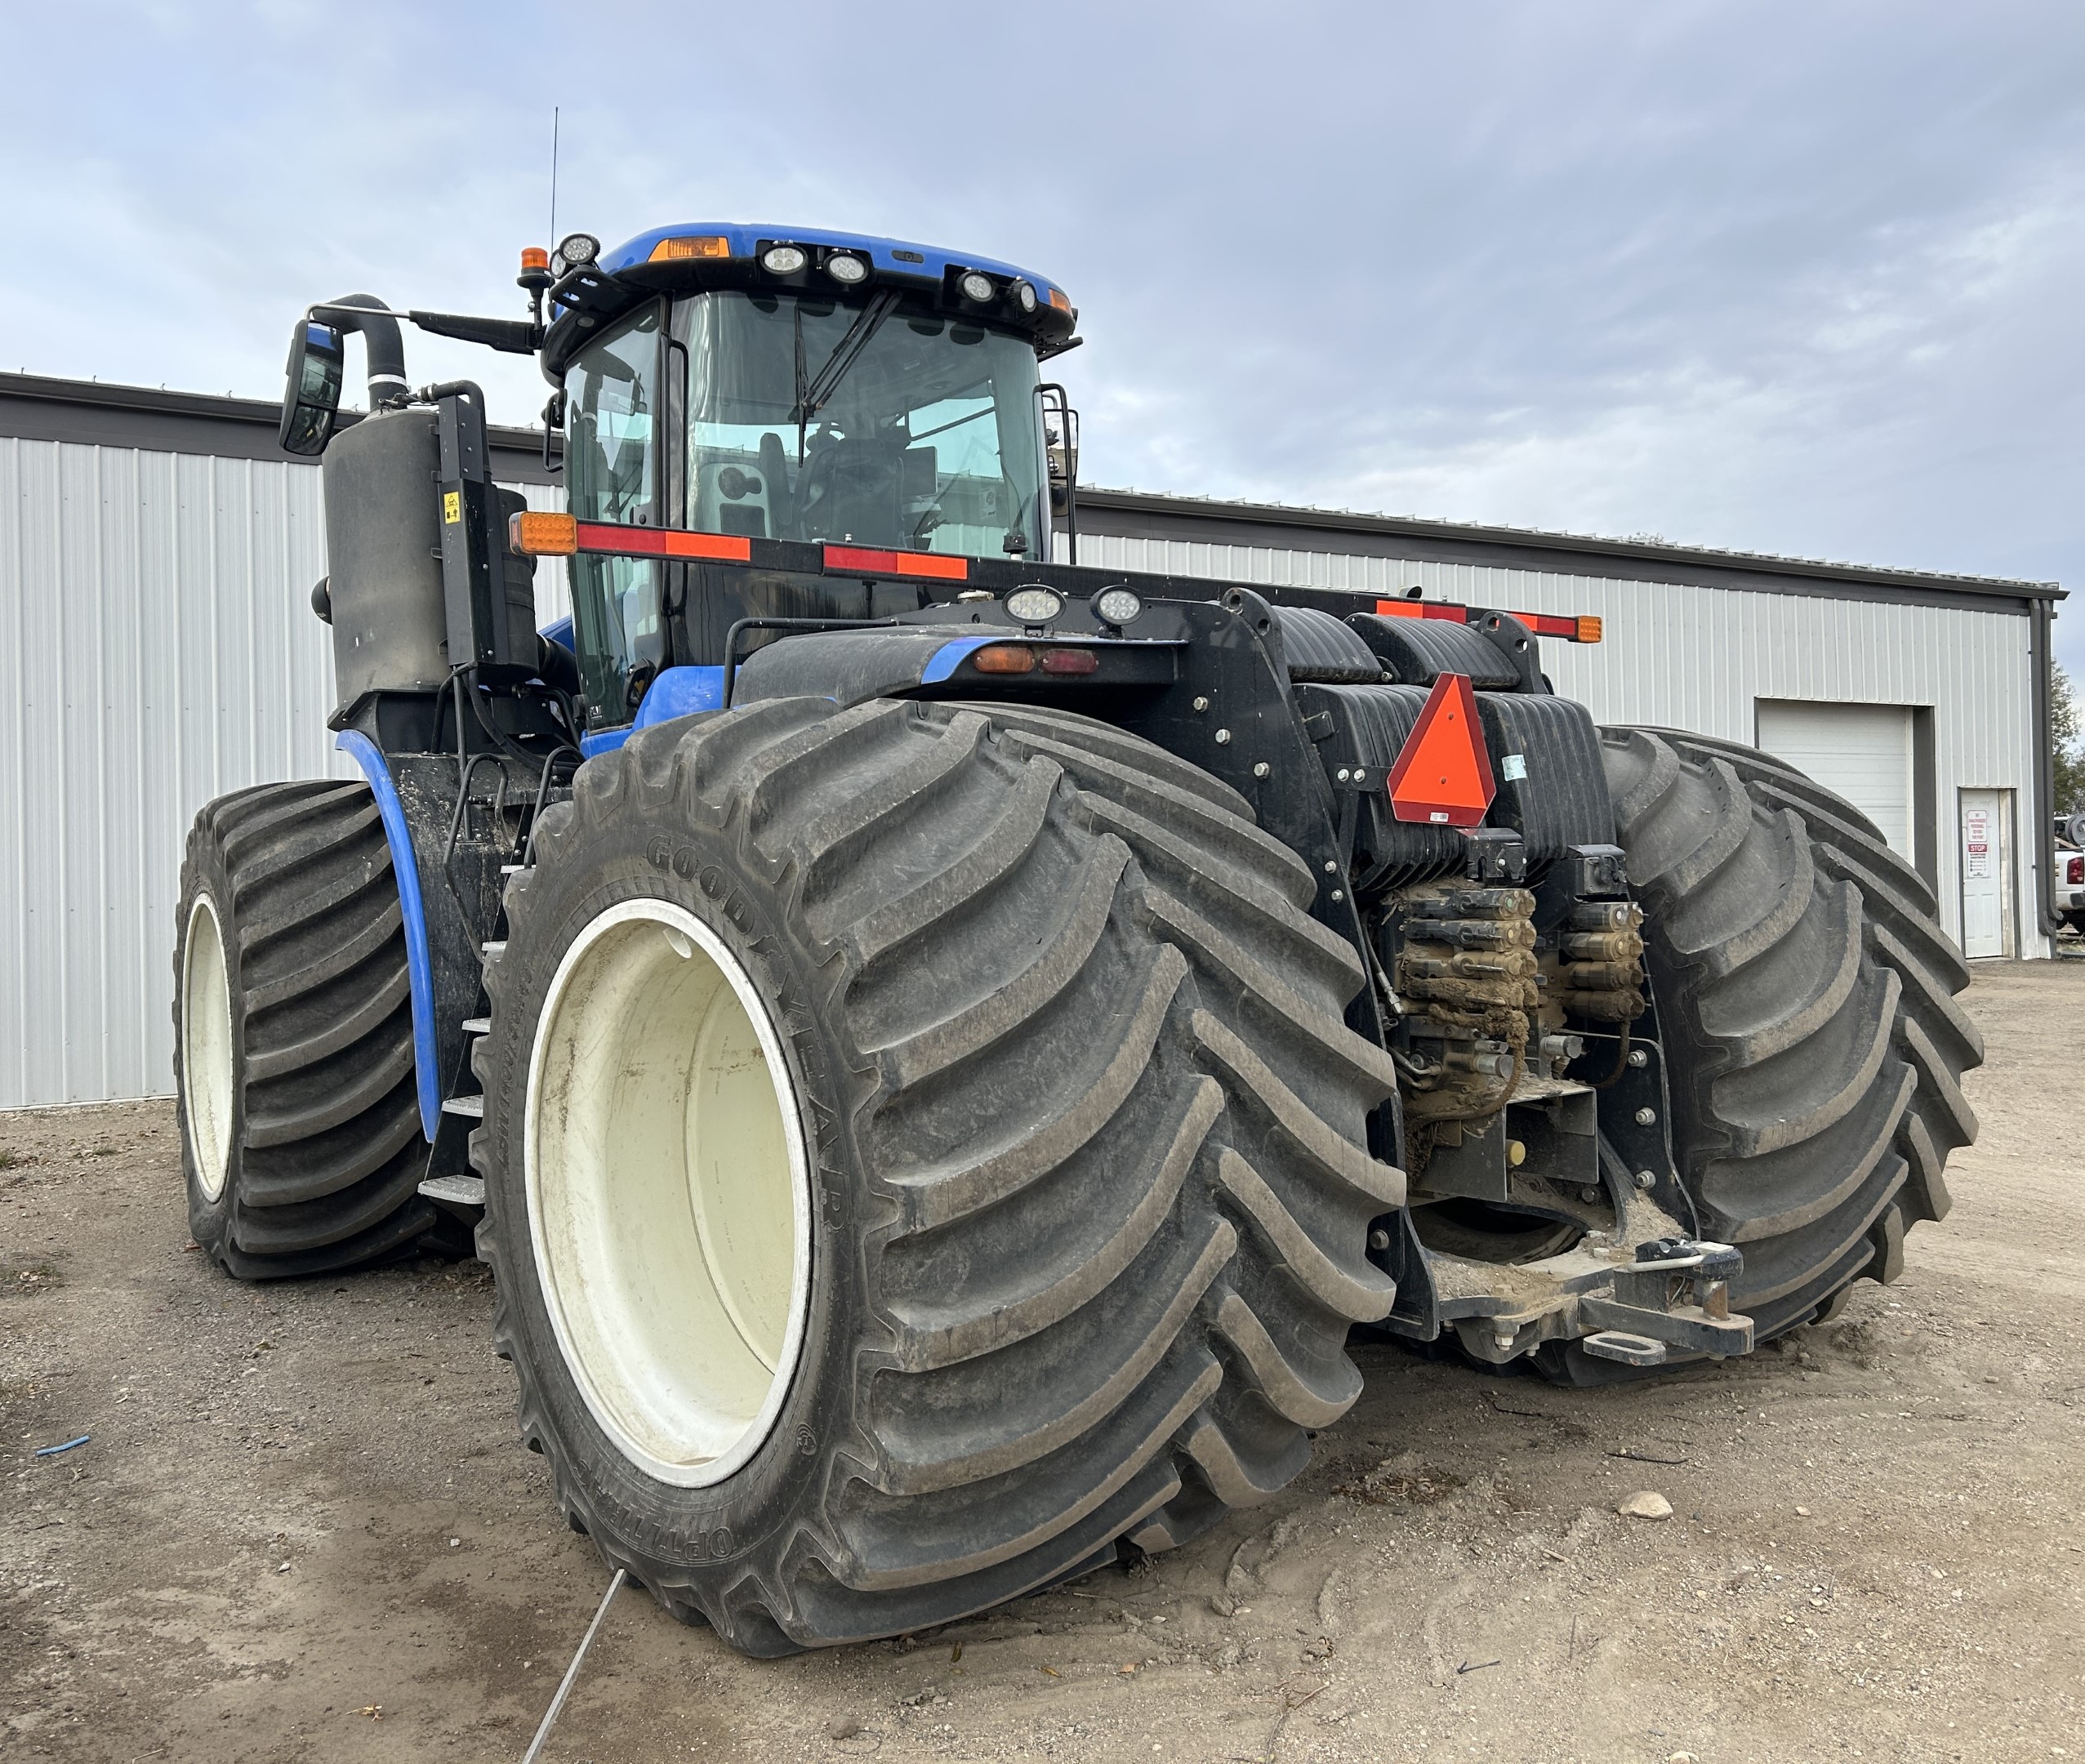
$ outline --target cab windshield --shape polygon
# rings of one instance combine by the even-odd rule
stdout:
[[[853,301],[715,291],[678,301],[671,318],[674,341],[686,350],[688,525],[699,530],[788,540],[835,541],[979,557],[1045,556],[1047,512],[1033,345],[1021,339],[916,306],[889,290]]]

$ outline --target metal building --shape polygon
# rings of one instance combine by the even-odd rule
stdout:
[[[325,570],[319,471],[277,449],[273,404],[0,374],[0,697],[7,751],[0,776],[0,1108],[149,1096],[171,1089],[173,916],[182,844],[195,808],[219,793],[274,778],[354,773],[335,756],[323,720],[334,705],[329,635],[308,609],[309,590]],[[1927,574],[1436,523],[1086,489],[1079,497],[1083,564],[1353,590],[1360,604],[1408,594],[1529,611],[1602,615],[1601,645],[1544,644],[1553,683],[1605,720],[1673,724],[1768,746],[1859,803],[1935,885],[1945,921],[1973,955],[2048,954],[2038,902],[2046,882],[2046,651],[2055,585]],[[536,434],[496,433],[497,474],[541,507],[557,504]],[[545,621],[565,611],[562,569],[540,572],[538,610]]]

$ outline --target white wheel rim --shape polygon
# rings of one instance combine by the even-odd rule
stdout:
[[[617,904],[590,921],[565,953],[550,987],[531,1057],[524,1131],[524,1174],[536,1272],[559,1349],[594,1419],[627,1460],[657,1481],[682,1487],[713,1485],[742,1468],[773,1429],[800,1354],[809,1297],[811,1207],[808,1163],[795,1089],[782,1045],[749,974],[705,924],[671,902],[643,898]]]
[[[199,1183],[207,1198],[215,1200],[223,1192],[228,1170],[233,1105],[234,1077],[229,983],[221,930],[213,902],[207,893],[198,893],[190,911],[184,939],[181,991],[182,1086],[190,1152]]]

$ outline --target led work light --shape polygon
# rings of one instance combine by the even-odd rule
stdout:
[[[1007,595],[1005,604],[1008,613],[1023,625],[1045,625],[1054,620],[1063,611],[1064,601],[1056,591],[1046,586],[1031,586],[1016,589]]]
[[[1140,617],[1143,608],[1140,597],[1126,587],[1116,586],[1106,589],[1093,598],[1091,604],[1097,617],[1104,623],[1117,626],[1126,625]]]

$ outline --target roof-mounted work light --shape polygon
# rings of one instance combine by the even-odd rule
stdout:
[[[568,268],[575,268],[590,264],[597,259],[600,248],[599,241],[594,236],[582,233],[576,233],[567,236],[559,243],[556,253]]]
[[[846,286],[857,285],[867,279],[870,272],[868,264],[862,258],[851,253],[836,252],[828,257],[824,265],[825,270],[833,279]]]
[[[960,277],[958,285],[960,292],[965,299],[980,304],[990,303],[996,298],[997,290],[991,278],[980,272],[973,270],[965,273]]]

